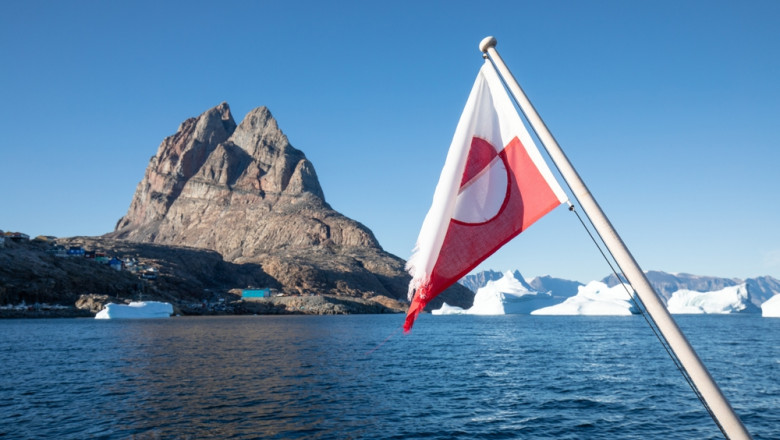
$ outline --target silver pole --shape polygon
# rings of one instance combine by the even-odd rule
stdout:
[[[480,50],[489,56],[504,80],[519,106],[586,214],[608,249],[644,305],[646,310],[673,351],[711,411],[713,417],[725,436],[730,439],[751,439],[750,435],[728,402],[702,362],[673,319],[645,275],[572,165],[495,49],[497,42],[494,37],[487,37],[480,42]]]

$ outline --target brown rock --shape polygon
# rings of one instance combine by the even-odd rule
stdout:
[[[378,295],[404,301],[409,278],[403,267],[403,260],[384,251],[368,228],[334,210],[327,204],[313,165],[302,152],[292,146],[267,108],[261,107],[251,111],[237,127],[227,104],[223,103],[199,116],[185,121],[176,133],[164,140],[151,160],[126,214],[117,224],[115,231],[104,238],[215,250],[229,263],[252,264],[275,282],[280,291],[291,294],[328,294],[358,297]],[[447,303],[465,306],[470,305],[473,294],[457,285]]]

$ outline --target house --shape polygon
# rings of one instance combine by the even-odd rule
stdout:
[[[156,268],[152,267],[144,268],[141,272],[141,277],[144,279],[153,280],[157,279],[158,275],[158,272]]]
[[[85,254],[85,250],[80,246],[71,246],[67,251],[67,255],[71,257],[83,257]]]
[[[108,263],[111,268],[120,271],[123,269],[124,264],[121,259],[117,258],[118,257],[114,257],[110,259]]]
[[[68,256],[67,251],[64,246],[60,245],[54,245],[45,251],[47,252],[45,253],[51,254],[57,257],[66,257]]]
[[[271,289],[269,288],[257,289],[259,288],[250,288],[246,289],[242,289],[241,299],[250,299],[271,297]]]
[[[122,259],[123,264],[124,262],[124,267],[128,269],[128,270],[135,271],[137,268],[137,259],[134,257],[126,257]]]
[[[5,232],[4,236],[6,238],[16,242],[27,241],[29,241],[29,235],[23,233],[17,232]]]

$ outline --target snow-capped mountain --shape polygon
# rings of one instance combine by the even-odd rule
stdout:
[[[751,301],[753,304],[759,307],[774,296],[780,293],[780,281],[770,276],[761,276],[763,277],[750,278],[745,281]]]
[[[742,280],[736,279],[694,275],[685,273],[672,274],[659,271],[646,271],[646,276],[657,292],[665,301],[669,300],[673,293],[679,290],[689,290],[699,292],[706,292],[722,290],[727,287],[735,286],[742,283]],[[616,276],[613,274],[601,280],[610,287],[619,284]]]
[[[546,275],[544,276],[538,276],[531,280],[529,284],[535,290],[541,292],[551,292],[554,296],[563,297],[570,297],[575,295],[578,293],[578,289],[584,285],[577,281],[567,280]]]
[[[780,293],[780,280],[767,276],[752,278],[746,280],[695,275],[682,273],[672,274],[659,271],[648,271],[646,276],[667,305],[671,313],[761,313],[762,305]],[[619,285],[614,274],[598,282],[604,286],[596,289],[597,284],[589,283],[590,288],[578,282],[547,276],[537,277],[529,282],[525,281],[518,271],[503,273],[492,271],[486,271],[476,274],[469,275],[467,281],[461,283],[476,292],[489,287],[481,294],[482,299],[511,298],[518,295],[514,291],[520,289],[535,294],[541,293],[549,295],[550,300],[556,299],[555,305],[558,309],[546,310],[557,314],[566,308],[568,314],[581,314],[576,310],[601,310],[602,303],[593,304],[589,301],[604,299],[608,296],[594,294]],[[571,299],[566,307],[562,307],[567,299]],[[510,284],[517,287],[508,288]],[[495,305],[491,309],[499,309]]]

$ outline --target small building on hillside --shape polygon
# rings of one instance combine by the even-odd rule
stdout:
[[[124,264],[122,260],[116,257],[114,257],[109,260],[109,266],[113,269],[120,271],[123,269]]]
[[[121,259],[124,265],[125,269],[129,270],[133,272],[137,270],[138,260],[134,257],[126,257]]]
[[[246,289],[242,289],[241,299],[249,299],[264,298],[271,297],[271,288],[264,288],[260,289],[256,288],[250,288]]]
[[[19,232],[5,232],[5,238],[16,242],[29,241],[29,235]]]
[[[85,250],[80,246],[71,246],[67,251],[67,255],[71,257],[83,257],[85,254]]]
[[[158,277],[158,270],[154,267],[147,267],[142,269],[141,270],[141,276],[143,279],[152,280],[156,280]]]
[[[49,254],[53,255],[57,257],[67,257],[67,251],[64,246],[55,244],[45,251],[48,255]]]

